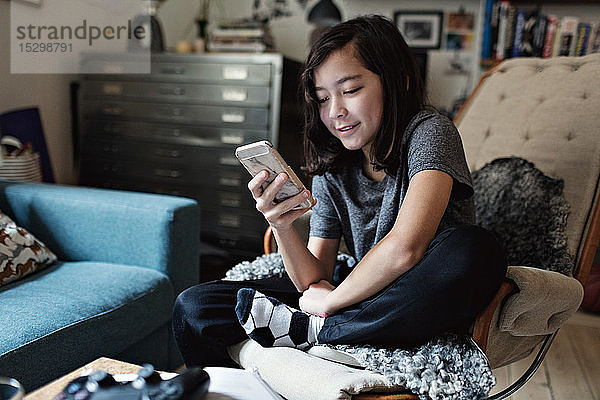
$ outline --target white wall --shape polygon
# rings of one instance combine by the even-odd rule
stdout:
[[[32,106],[39,106],[55,178],[60,183],[73,183],[75,178],[72,160],[71,121],[69,86],[74,77],[66,75],[30,74],[10,74],[10,38],[9,31],[10,21],[9,2],[0,0],[0,112]]]

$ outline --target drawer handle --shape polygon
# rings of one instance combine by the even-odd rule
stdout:
[[[122,110],[120,107],[116,106],[109,105],[105,105],[103,109],[103,113],[106,115],[120,115],[122,114]]]
[[[219,177],[219,183],[220,185],[236,187],[237,188],[241,186],[241,178],[237,177],[238,178],[232,177]]]
[[[221,194],[219,197],[219,205],[224,206],[230,207],[234,207],[236,208],[241,206],[241,198],[238,196],[234,194]]]
[[[108,95],[121,95],[123,90],[123,89],[122,85],[118,84],[111,84],[105,83],[102,88],[103,94]]]
[[[238,244],[239,240],[237,239],[228,238],[220,236],[218,237],[217,238],[217,244],[221,246],[230,247],[236,247]]]
[[[241,226],[241,219],[239,216],[228,214],[220,214],[219,216],[218,223],[219,225],[227,227],[238,228]]]
[[[180,170],[160,169],[156,169],[155,168],[154,173],[156,176],[172,178],[177,178],[181,177],[182,174]]]
[[[242,144],[244,140],[244,135],[242,134],[230,133],[222,133],[220,138],[222,143],[229,144]]]
[[[160,69],[160,73],[165,74],[177,75],[184,74],[186,70],[186,68],[182,67],[161,67]]]
[[[161,129],[156,132],[160,133],[162,135],[169,136],[173,136],[177,137],[181,136],[181,132],[180,129],[176,128],[172,129]]]
[[[185,89],[180,87],[168,88],[170,87],[164,87],[159,89],[160,94],[167,95],[184,95],[185,93]]]
[[[159,148],[154,150],[154,154],[157,156],[161,157],[178,158],[181,156],[181,155],[180,151],[176,150],[162,149]]]
[[[248,78],[248,66],[235,66],[224,66],[222,71],[223,73],[223,79],[228,80],[244,80]]]
[[[221,118],[222,122],[235,123],[241,123],[245,122],[245,115],[240,113],[222,113]]]
[[[107,63],[103,65],[102,65],[101,69],[103,73],[112,74],[119,74],[123,72],[125,67],[121,64],[117,63],[111,64],[113,63]]]
[[[181,108],[176,107],[178,108],[159,108],[155,109],[154,114],[164,116],[183,116],[184,112],[185,111]]]
[[[238,161],[237,158],[229,156],[223,156],[219,157],[219,164],[223,165],[232,166],[236,166],[238,165]]]
[[[104,132],[109,133],[118,133],[120,132],[120,128],[119,127],[115,125],[110,125],[110,124],[104,126]]]
[[[116,173],[120,172],[121,168],[117,165],[109,164],[104,164],[103,167],[103,171],[105,172]]]
[[[243,102],[247,100],[248,95],[247,94],[247,90],[243,89],[225,88],[222,91],[222,99],[225,101],[239,102]]]
[[[115,153],[119,152],[119,146],[115,144],[110,145],[108,144],[104,144],[102,147],[103,152],[108,153]]]

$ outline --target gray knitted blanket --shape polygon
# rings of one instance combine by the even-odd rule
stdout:
[[[421,346],[411,349],[397,349],[377,348],[370,346],[361,346],[339,345],[329,347],[351,354],[366,369],[381,373],[390,381],[403,386],[419,396],[423,400],[473,400],[485,398],[496,382],[485,354],[477,346],[470,337],[449,334],[443,337],[436,338]],[[235,266],[226,273],[226,280],[240,281],[265,278],[274,275],[284,275],[285,271],[281,257],[277,252],[273,254],[260,256],[253,261],[245,261]],[[353,265],[353,259],[341,253],[338,257],[338,263]]]

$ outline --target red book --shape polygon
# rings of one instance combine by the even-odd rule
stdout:
[[[548,17],[547,24],[546,33],[542,55],[543,58],[551,58],[553,50],[554,37],[556,33],[557,24],[558,18],[554,15],[549,15]]]

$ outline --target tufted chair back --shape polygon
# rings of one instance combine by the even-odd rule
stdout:
[[[532,162],[548,176],[564,179],[564,195],[571,208],[567,229],[569,250],[575,257],[576,264],[575,275],[581,282],[585,281],[595,253],[600,226],[600,214],[597,209],[599,188],[600,164],[600,53],[582,57],[562,57],[545,59],[531,58],[508,59],[483,76],[478,86],[455,120],[463,141],[469,167],[472,172],[498,157],[519,156]]]

